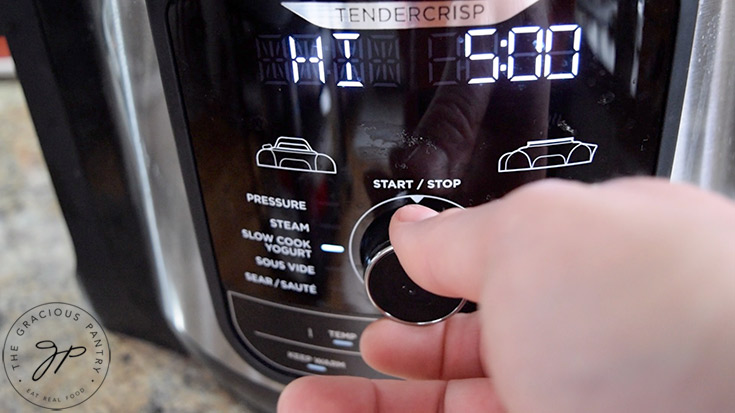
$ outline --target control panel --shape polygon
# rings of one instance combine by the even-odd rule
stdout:
[[[404,272],[389,240],[388,225],[394,212],[404,205],[419,204],[437,210],[473,207],[499,198],[525,183],[547,178],[597,182],[611,177],[655,174],[662,143],[679,8],[677,0],[648,0],[644,4],[621,0],[540,0],[503,14],[484,1],[351,2],[216,0],[173,0],[166,11],[168,33],[186,125],[185,143],[196,177],[192,202],[201,208],[203,250],[213,263],[208,275],[222,330],[229,331],[232,347],[264,373],[278,379],[306,374],[341,374],[383,378],[360,358],[360,334],[369,323],[381,317],[418,325],[439,322],[471,305],[459,297],[439,297],[420,288]]]

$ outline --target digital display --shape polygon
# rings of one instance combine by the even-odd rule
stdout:
[[[574,79],[579,74],[582,28],[576,24],[559,24],[543,28],[539,26],[512,27],[506,33],[492,27],[434,33],[425,37],[427,54],[417,64],[428,72],[428,81],[432,86],[493,83],[498,81],[527,82],[543,79],[554,80]],[[352,32],[336,32],[327,37],[317,34],[259,35],[256,40],[260,79],[267,84],[324,85],[328,79],[339,87],[361,88],[366,87],[396,87],[407,82],[402,77],[399,37],[395,34],[383,34]],[[453,75],[443,76],[446,72]]]

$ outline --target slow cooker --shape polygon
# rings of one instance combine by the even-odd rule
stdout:
[[[98,1],[61,6],[39,1],[13,6],[15,19],[34,22],[25,27],[6,25],[18,68],[79,257],[80,277],[100,315],[114,328],[188,350],[210,365],[231,388],[257,409],[272,410],[281,387],[296,377],[309,374],[385,377],[361,360],[359,334],[372,321],[385,316],[417,325],[439,322],[459,311],[473,311],[473,304],[427,293],[409,282],[396,260],[386,233],[391,214],[401,206],[417,203],[439,210],[471,207],[494,200],[528,182],[551,177],[591,182],[627,175],[657,175],[694,183],[732,196],[735,192],[735,51],[732,47],[735,7],[723,0],[360,1],[147,0],[140,1]],[[133,268],[116,254],[122,251],[140,261]],[[105,280],[90,275],[101,266],[110,270]],[[82,92],[99,105],[79,103]],[[125,304],[124,315],[113,303]],[[110,133],[96,142],[101,130]]]

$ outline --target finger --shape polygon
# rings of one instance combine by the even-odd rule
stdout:
[[[605,189],[610,197],[620,200],[627,201],[634,199],[649,202],[653,197],[669,204],[673,202],[680,205],[695,205],[704,215],[711,214],[719,215],[720,211],[731,209],[731,201],[723,195],[713,192],[704,191],[693,185],[681,182],[672,182],[662,178],[642,177],[625,177],[604,182],[599,187]]]
[[[489,379],[484,378],[449,381],[412,381],[372,380],[354,377],[339,377],[311,376],[301,378],[291,383],[282,393],[278,403],[278,413],[297,413],[372,413],[377,412],[386,413],[425,412],[467,413],[477,412],[490,413],[499,413],[503,412]]]
[[[458,314],[445,322],[429,326],[410,326],[383,319],[372,324],[363,332],[360,346],[363,357],[372,367],[387,374],[398,377],[416,379],[438,379],[447,380],[485,376],[480,355],[480,326],[478,313],[471,314]]]
[[[548,179],[527,185],[496,201],[467,209],[450,209],[434,215],[421,205],[409,205],[400,209],[393,215],[389,231],[391,243],[401,264],[413,281],[425,289],[439,295],[465,298],[478,302],[486,281],[493,271],[505,258],[507,239],[515,237],[515,232],[534,229],[532,223],[542,223],[536,214],[550,204],[549,209],[557,215],[547,213],[548,217],[569,216],[568,211],[578,207],[585,192],[587,186],[576,182]]]
[[[420,205],[410,205],[400,209],[393,215],[390,226],[390,237],[391,243],[401,264],[413,281],[425,289],[436,294],[452,297],[461,297],[477,301],[485,277],[487,242],[489,238],[488,227],[492,228],[492,223],[480,220],[475,211],[469,210],[450,209],[439,214]],[[484,225],[478,227],[478,221]]]

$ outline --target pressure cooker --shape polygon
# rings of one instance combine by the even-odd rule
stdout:
[[[548,178],[596,182],[620,176],[659,175],[735,196],[735,37],[735,6],[723,0],[644,0],[406,1],[101,0],[94,2],[10,2],[3,21],[57,192],[77,250],[80,280],[106,326],[192,353],[212,368],[223,381],[256,409],[271,410],[282,386],[297,377],[310,374],[385,377],[361,360],[359,343],[362,330],[380,316],[417,325],[437,323],[457,312],[474,310],[473,302],[426,293],[405,275],[391,248],[387,227],[393,213],[403,205],[420,204],[434,209],[467,208],[493,201],[525,183]]]

